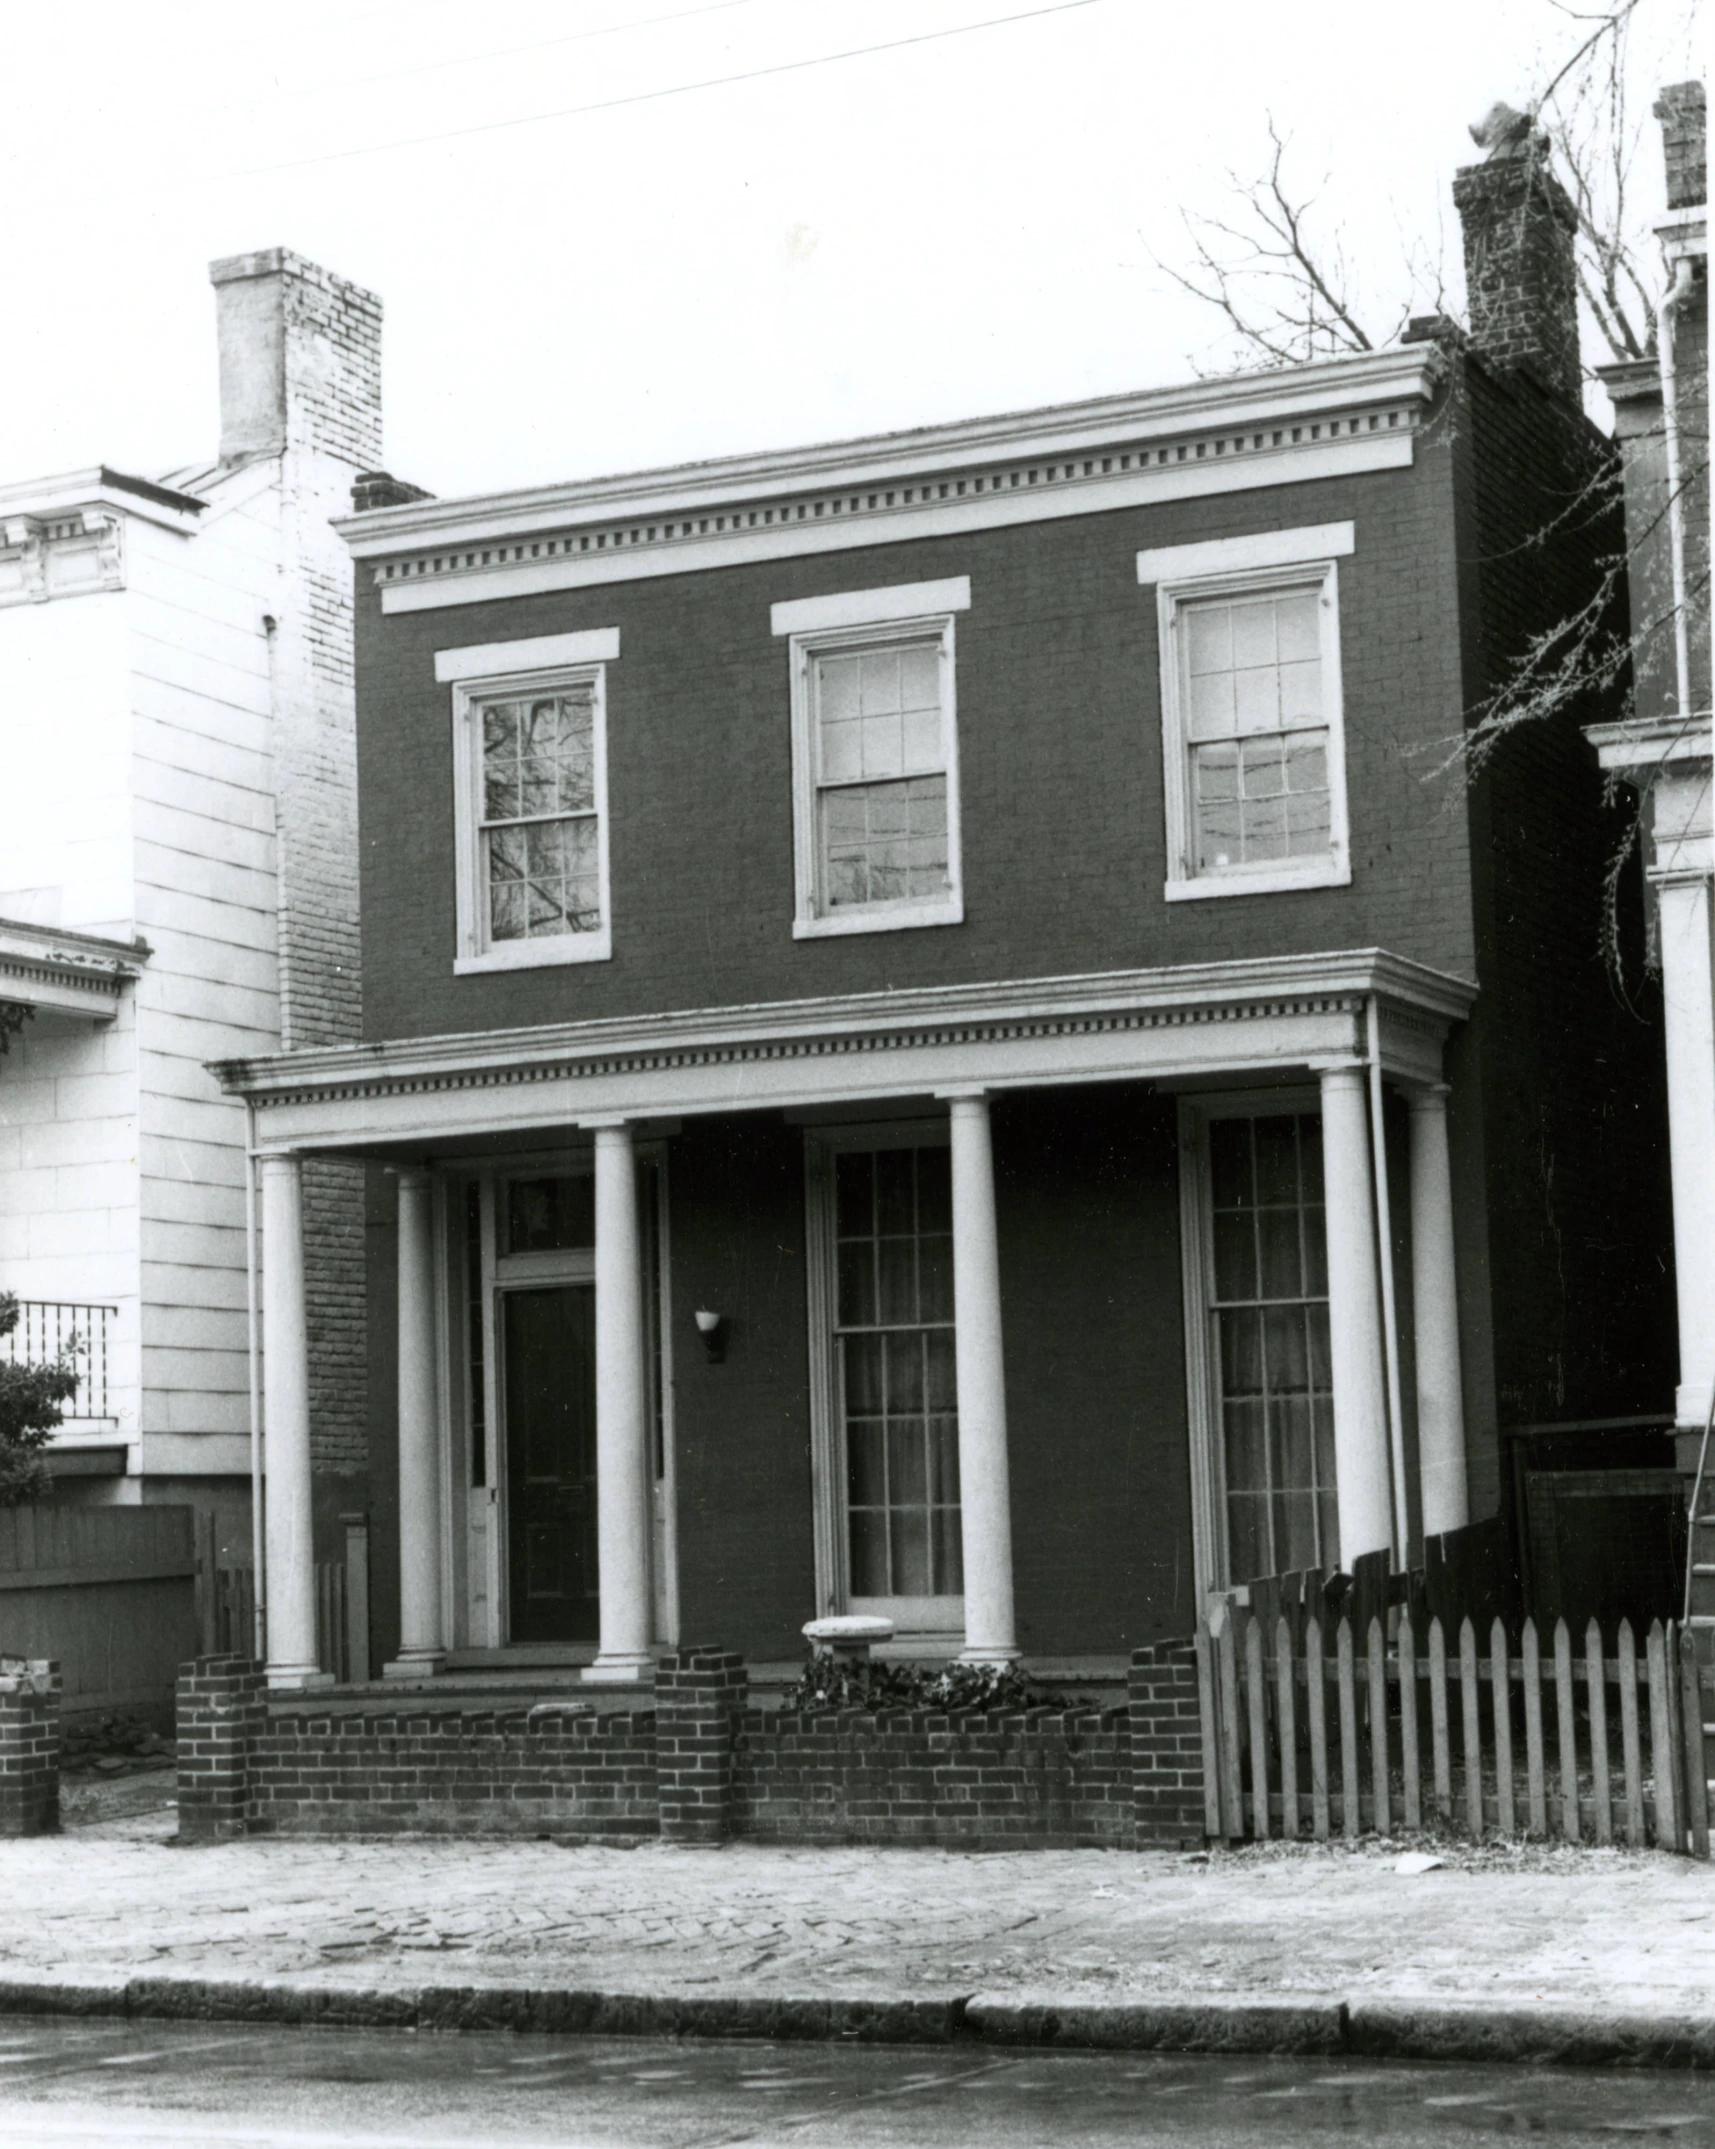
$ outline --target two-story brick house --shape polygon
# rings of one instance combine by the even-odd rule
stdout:
[[[1471,347],[1449,332],[1362,356],[811,449],[359,515],[344,526],[356,560],[365,1043],[228,1064],[223,1078],[254,1107],[264,1210],[271,1682],[315,1678],[307,1557],[315,1471],[299,1216],[311,1158],[371,1164],[369,1439],[379,1539],[377,1637],[396,1674],[553,1659],[625,1683],[684,1633],[778,1660],[816,1614],[884,1613],[907,1649],[993,1660],[1102,1656],[1190,1628],[1201,1592],[1258,1574],[1410,1548],[1495,1507],[1500,1423],[1638,1409],[1667,1387],[1656,1042],[1611,1000],[1596,951],[1606,828],[1594,756],[1573,725],[1516,741],[1472,788],[1453,750],[1519,640],[1587,592],[1605,532],[1556,511],[1609,451],[1581,415],[1566,204],[1533,159],[1463,176],[1476,312]]]

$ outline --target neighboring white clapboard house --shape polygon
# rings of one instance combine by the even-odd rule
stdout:
[[[329,525],[380,458],[380,301],[372,294],[278,248],[215,263],[222,426],[216,458],[145,479],[101,466],[0,490],[0,1003],[28,1009],[0,1062],[0,1286],[23,1301],[18,1329],[0,1348],[35,1357],[73,1350],[81,1382],[51,1456],[57,1497],[110,1502],[188,1501],[216,1512],[233,1551],[249,1546],[250,1406],[246,1332],[245,1111],[204,1072],[211,1056],[355,1040],[359,1022],[349,557]],[[343,1469],[361,1464],[364,1415],[361,1180],[349,1167],[325,1167],[307,1190],[319,1443],[334,1505]]]

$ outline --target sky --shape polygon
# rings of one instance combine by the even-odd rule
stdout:
[[[1442,0],[1432,9],[1350,0],[552,0],[124,0],[58,8],[1,0],[0,183],[7,205],[0,371],[0,483],[96,462],[156,473],[212,454],[219,424],[210,260],[270,245],[290,246],[383,295],[387,467],[442,495],[542,483],[1166,385],[1222,362],[1217,326],[1158,266],[1186,259],[1182,211],[1228,207],[1227,172],[1261,168],[1269,116],[1384,333],[1397,317],[1409,249],[1459,278],[1450,178],[1476,154],[1464,130],[1498,97],[1522,105],[1587,32],[1571,0]],[[1641,0],[1631,62],[1643,139],[1635,173],[1640,209],[1659,214],[1660,155],[1647,104],[1656,85],[1704,71],[1691,0]]]

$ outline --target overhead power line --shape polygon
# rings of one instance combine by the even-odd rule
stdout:
[[[343,91],[416,77],[424,74],[552,49],[565,45],[619,35],[754,4],[757,0],[703,0],[703,4],[626,22],[608,24],[547,39],[509,47],[456,55],[406,68],[331,83],[317,82],[298,89],[276,91],[272,96],[254,101],[244,109],[257,109],[290,99],[329,94],[330,90]]]
[[[1100,0],[1056,0],[1056,4],[1036,7],[1013,14],[817,56],[554,110],[341,150],[232,172],[229,177],[261,176],[532,125],[671,98],[815,68],[1100,5]]]

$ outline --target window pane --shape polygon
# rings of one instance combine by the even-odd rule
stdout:
[[[490,886],[490,938],[496,942],[522,938],[525,934],[525,904],[522,884],[518,882],[495,882]]]
[[[944,1233],[951,1229],[950,1147],[936,1145],[920,1147],[914,1151],[917,1177],[919,1227],[925,1232]]]
[[[1233,710],[1236,729],[1242,733],[1274,730],[1278,727],[1280,716],[1280,686],[1277,672],[1271,668],[1238,672],[1233,680]]]
[[[1260,1255],[1259,1296],[1265,1299],[1297,1298],[1303,1289],[1300,1255],[1300,1226],[1297,1208],[1261,1210],[1258,1214],[1258,1235]]]
[[[852,1241],[839,1245],[837,1263],[837,1319],[842,1325],[873,1326],[876,1316],[876,1304],[873,1241]]]
[[[594,1180],[589,1173],[508,1181],[506,1189],[506,1251],[511,1253],[591,1248],[594,1244]]]
[[[884,1345],[886,1369],[886,1408],[891,1419],[905,1415],[921,1418],[925,1403],[924,1339],[921,1333],[912,1331],[875,1339]]]
[[[914,1237],[878,1239],[876,1248],[879,1286],[877,1319],[884,1324],[914,1323],[918,1318],[916,1278],[916,1243]]]
[[[953,1331],[948,1329],[926,1335],[926,1388],[928,1405],[932,1411],[951,1412],[956,1409],[956,1354]],[[948,1417],[947,1424],[956,1426],[956,1418]]]
[[[887,1548],[886,1509],[861,1510],[853,1507],[849,1519],[850,1565],[851,1590],[857,1596],[884,1596],[890,1594]]]
[[[876,1195],[876,1219],[874,1228],[881,1234],[909,1233],[915,1228],[915,1150],[878,1151],[874,1159]]]
[[[1266,1502],[1254,1495],[1231,1495],[1228,1501],[1229,1568],[1232,1581],[1240,1583],[1269,1572]]]
[[[938,1507],[931,1512],[935,1555],[934,1590],[936,1594],[958,1595],[963,1591],[961,1522],[958,1508]]]
[[[1281,596],[1275,602],[1279,655],[1283,664],[1320,658],[1319,594],[1314,589]]]
[[[944,1414],[931,1417],[928,1422],[929,1460],[930,1475],[929,1497],[936,1505],[958,1507],[960,1492],[957,1423],[956,1417]]]
[[[1256,1199],[1261,1204],[1295,1203],[1300,1195],[1299,1172],[1298,1121],[1295,1116],[1282,1115],[1258,1118],[1252,1122],[1257,1174]]]
[[[855,1416],[878,1415],[883,1408],[885,1339],[876,1335],[846,1335],[843,1340],[846,1409]]]
[[[1262,1490],[1268,1486],[1264,1407],[1260,1397],[1226,1401],[1223,1407],[1226,1435],[1226,1467],[1227,1483],[1230,1490]]]
[[[928,1595],[933,1592],[928,1549],[928,1512],[922,1507],[903,1508],[895,1507],[889,1510],[893,1594]]]
[[[1193,739],[1230,737],[1235,728],[1235,699],[1233,675],[1229,672],[1193,675],[1190,684],[1190,731]]]
[[[1254,1215],[1249,1212],[1216,1213],[1213,1222],[1213,1240],[1216,1299],[1222,1302],[1253,1299],[1258,1295]]]
[[[869,1152],[854,1151],[838,1154],[835,1159],[836,1225],[838,1235],[843,1238],[869,1235],[874,1229],[873,1202],[873,1158]]]
[[[1252,1121],[1247,1118],[1215,1120],[1209,1127],[1209,1149],[1213,1202],[1217,1209],[1246,1205],[1253,1199],[1252,1170]]]
[[[920,1507],[927,1504],[928,1481],[924,1423],[918,1416],[901,1423],[890,1421],[888,1432],[889,1501],[891,1505]]]
[[[866,653],[858,659],[861,711],[866,717],[881,714],[897,714],[901,707],[899,653],[891,649]]]
[[[950,1236],[922,1237],[919,1242],[919,1317],[925,1321],[952,1321],[954,1313],[952,1242]]]
[[[821,774],[824,780],[842,783],[862,776],[862,727],[855,722],[824,722],[821,733]]]
[[[1230,606],[1217,604],[1188,606],[1183,614],[1189,670],[1194,675],[1230,669],[1232,661]]]
[[[1220,1362],[1221,1392],[1226,1398],[1259,1395],[1263,1386],[1262,1317],[1259,1310],[1233,1310],[1220,1314],[1219,1322],[1221,1343]]]
[[[833,656],[816,659],[817,705],[824,722],[854,720],[859,714],[859,676],[858,659],[854,656]]]
[[[848,1486],[850,1502],[856,1507],[885,1506],[887,1495],[885,1460],[885,1429],[881,1420],[854,1417],[848,1421],[847,1436]]]
[[[900,668],[901,707],[907,710],[939,710],[939,692],[940,657],[938,644],[919,644],[901,651]]]
[[[1319,660],[1281,667],[1279,686],[1280,709],[1283,721],[1289,724],[1322,723],[1325,718],[1322,690],[1322,674]]]
[[[1232,663],[1235,669],[1273,668],[1277,658],[1275,623],[1275,599],[1269,598],[1259,601],[1235,603],[1231,608]]]

